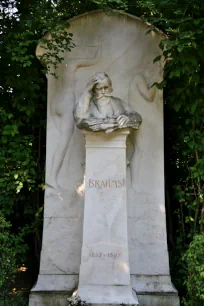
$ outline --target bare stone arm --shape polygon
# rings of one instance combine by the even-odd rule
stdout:
[[[82,94],[76,107],[74,111],[74,117],[76,121],[77,122],[78,122],[84,119],[89,117],[89,114],[90,104],[92,96],[88,89],[86,88]]]
[[[93,94],[93,89],[98,80],[94,78],[92,78],[87,85],[81,96],[77,105],[74,111],[74,116],[76,123],[77,127],[81,126],[83,120],[89,118],[90,110],[90,105]]]

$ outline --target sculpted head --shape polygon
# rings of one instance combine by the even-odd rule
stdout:
[[[112,84],[111,80],[107,74],[103,72],[97,72],[99,73],[94,73],[96,74],[92,77],[97,80],[97,82],[93,89],[93,92],[96,99],[101,99],[101,98],[110,96],[110,94],[113,90],[112,88]]]

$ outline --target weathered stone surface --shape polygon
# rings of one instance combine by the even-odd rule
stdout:
[[[56,292],[56,291],[52,293],[50,292],[32,292],[30,295],[29,305],[36,306],[67,306],[68,304],[68,303],[67,299],[70,297],[71,293],[67,292]]]
[[[121,304],[128,305],[137,305],[138,303],[137,297],[133,290],[132,290],[131,286],[108,286],[104,285],[96,286],[85,285],[80,288],[80,296],[82,299],[85,297],[88,304],[94,305],[123,305]]]
[[[126,139],[130,132],[127,128],[107,134],[103,132],[98,133],[88,132],[84,132],[86,140],[86,159],[85,182],[85,199],[84,216],[83,235],[82,254],[80,270],[78,294],[82,300],[96,304],[138,304],[137,297],[133,298],[130,275],[127,229],[127,213],[126,170]]]
[[[36,292],[31,293],[30,298],[30,304],[33,306],[67,306],[67,298],[71,297],[71,292],[65,292],[61,291],[63,292],[53,292],[55,293],[46,292],[34,293]],[[139,304],[141,306],[178,306],[180,305],[178,296],[177,295],[165,294],[155,295],[151,294],[151,295],[147,293],[147,294],[142,295],[138,294]],[[94,305],[101,306],[110,306],[110,304],[96,304]]]
[[[143,295],[138,295],[139,305],[142,306],[180,306],[179,297],[176,295],[169,295],[165,294],[161,295],[149,295],[148,292]]]
[[[81,245],[82,241],[82,224],[83,220],[80,218],[44,218],[44,237],[43,235],[44,242],[42,247],[41,256],[40,274],[44,275],[47,274],[74,274],[79,272],[80,259],[81,255],[81,251],[77,251]],[[69,235],[69,244],[67,244],[67,235]]]
[[[133,288],[138,294],[143,295],[147,293],[155,295],[160,295],[164,294],[171,295],[176,295],[177,297],[177,292],[175,288],[172,285],[171,280],[169,275],[131,275],[131,280]]]
[[[65,59],[56,72],[60,78],[56,79],[48,74],[47,150],[46,163],[46,177],[47,187],[45,197],[45,215],[39,282],[42,290],[51,291],[60,288],[66,288],[66,275],[78,275],[79,271],[82,240],[82,228],[84,205],[85,142],[82,133],[74,125],[73,111],[79,98],[85,87],[88,79],[96,72],[101,71],[107,72],[111,77],[114,89],[113,95],[122,99],[136,112],[140,113],[143,121],[139,130],[133,133],[128,141],[127,156],[127,172],[126,183],[127,189],[128,235],[130,274],[135,276],[139,275],[148,276],[162,276],[158,281],[162,290],[175,293],[173,288],[162,286],[163,277],[169,275],[169,267],[166,237],[166,228],[164,194],[164,173],[163,124],[163,109],[162,92],[151,86],[154,82],[162,81],[163,61],[153,64],[153,59],[160,54],[159,44],[163,36],[153,33],[146,35],[147,25],[136,18],[126,14],[118,13],[108,16],[101,11],[97,11],[73,18],[69,31],[73,32],[76,46],[71,53],[65,51]],[[139,302],[146,306],[174,306],[178,304],[178,297],[165,295],[163,299],[164,305],[161,304],[161,298],[157,297],[159,291],[154,293],[156,297],[152,299],[148,294],[149,290],[147,284],[151,281],[138,278],[138,282],[133,284],[134,289],[145,287],[145,295],[139,295]],[[61,275],[61,281],[53,280],[54,275]],[[37,55],[45,51],[38,45]],[[74,283],[71,278],[68,287],[72,285],[74,290]],[[42,300],[41,304],[35,304],[43,306],[47,304]],[[30,306],[35,305],[31,297]]]
[[[40,292],[45,292],[47,296],[49,293],[58,292],[68,292],[73,293],[73,290],[77,288],[78,286],[79,279],[78,275],[74,275],[68,274],[70,275],[64,274],[41,274],[38,276],[38,280],[36,285],[32,290],[33,293],[36,293],[36,295]]]

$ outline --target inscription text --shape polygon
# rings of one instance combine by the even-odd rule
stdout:
[[[89,179],[88,183],[88,187],[93,188],[121,188],[123,187],[123,183],[122,180],[99,180]]]
[[[122,253],[110,253],[96,252],[92,252],[88,255],[92,258],[103,258],[116,259],[120,258],[121,254]]]

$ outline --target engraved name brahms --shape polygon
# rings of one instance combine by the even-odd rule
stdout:
[[[124,185],[124,181],[122,180],[109,180],[111,179],[105,180],[99,180],[89,179],[88,182],[88,187],[91,188],[122,188]]]

